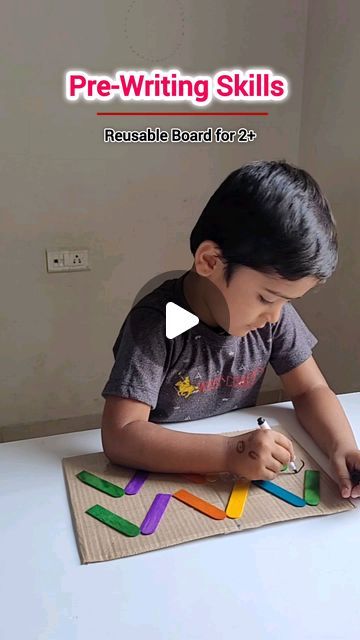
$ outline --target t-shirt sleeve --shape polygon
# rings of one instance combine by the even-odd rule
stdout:
[[[114,346],[115,361],[108,380],[102,392],[104,398],[113,395],[140,401],[146,403],[155,409],[157,402],[160,388],[164,379],[167,363],[167,340],[165,330],[165,317],[157,310],[146,308],[134,308],[129,313],[124,323]]]
[[[283,307],[281,316],[278,322],[273,326],[272,343],[272,349],[270,359],[270,363],[277,375],[285,374],[298,366],[307,360],[312,354],[312,350],[317,343],[317,339],[309,330],[291,303],[287,303]]]

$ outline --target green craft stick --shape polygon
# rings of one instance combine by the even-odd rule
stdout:
[[[95,518],[106,525],[129,537],[134,537],[140,534],[140,528],[136,525],[114,513],[97,504],[87,510],[86,513]]]
[[[281,470],[281,472],[283,472],[287,470],[288,468],[288,466],[286,465],[284,465]]]
[[[122,497],[125,493],[123,488],[101,478],[84,470],[77,474],[77,478],[86,484],[107,494],[113,497]]]
[[[320,500],[320,472],[316,470],[306,470],[304,476],[304,497],[305,501],[308,505],[315,506],[319,504]]]

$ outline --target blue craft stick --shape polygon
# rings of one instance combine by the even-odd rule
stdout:
[[[253,483],[260,488],[284,501],[296,507],[303,507],[307,505],[304,499],[288,491],[276,484],[269,481],[263,481],[253,481]]]

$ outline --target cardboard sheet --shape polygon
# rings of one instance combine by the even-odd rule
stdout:
[[[297,460],[304,460],[305,466],[298,475],[280,474],[273,482],[302,497],[305,469],[319,470],[321,474],[320,485],[321,502],[316,506],[294,507],[267,493],[255,485],[251,485],[243,516],[236,520],[227,518],[220,521],[214,520],[171,497],[165,513],[155,533],[129,538],[96,520],[84,512],[97,503],[140,527],[156,493],[172,493],[183,488],[225,511],[233,483],[230,479],[219,478],[216,482],[201,484],[192,483],[179,474],[161,474],[151,473],[138,494],[114,498],[82,483],[75,475],[84,469],[124,488],[136,471],[111,464],[102,452],[65,458],[63,464],[77,542],[82,564],[125,557],[215,535],[238,532],[272,523],[307,517],[333,514],[354,509],[355,505],[350,501],[341,498],[336,484],[304,449],[290,436],[293,443]],[[232,432],[227,435],[235,435],[242,432]]]

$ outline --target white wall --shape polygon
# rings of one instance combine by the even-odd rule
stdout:
[[[163,271],[188,268],[192,258],[188,245],[190,231],[211,193],[231,170],[254,158],[298,160],[307,11],[307,1],[292,0],[222,0],[151,0],[94,2],[87,0],[62,2],[3,0],[0,39],[2,50],[0,120],[1,206],[1,382],[0,389],[1,423],[10,425],[99,413],[104,405],[100,394],[112,364],[111,346],[137,291],[149,278]],[[100,73],[122,68],[152,68],[160,62],[163,68],[178,67],[185,71],[213,73],[218,68],[267,66],[290,78],[292,89],[288,102],[268,106],[269,119],[214,120],[207,122],[232,128],[240,124],[257,128],[257,142],[246,145],[105,145],[102,141],[103,126],[128,127],[158,125],[159,121],[145,119],[127,120],[96,118],[97,104],[67,104],[62,97],[63,70],[77,67]],[[345,121],[356,123],[347,113],[348,103],[334,102],[336,81],[325,112],[325,120],[305,103],[302,159],[329,185],[336,209],[341,209],[343,237],[353,230],[351,218],[355,201],[352,133],[345,131]],[[312,75],[308,64],[307,99],[324,112],[324,90],[316,87],[320,75],[324,86],[333,79],[326,69],[327,62],[339,55],[350,68],[356,44],[356,20],[342,27],[347,39],[345,53],[335,32],[336,20],[323,15],[320,1],[311,8],[316,23],[310,26],[309,51],[316,54],[315,40],[320,27],[326,31],[319,44],[321,69]],[[49,275],[45,267],[45,248],[89,248],[91,272]],[[344,318],[330,319],[309,307],[309,317],[324,325],[324,360],[330,371],[333,363],[325,351]],[[304,144],[319,127],[317,145],[325,147],[313,155],[304,155]],[[161,126],[204,126],[204,120],[176,119],[161,121]],[[345,263],[351,258],[345,254],[342,271],[332,291],[337,292],[344,278],[351,284]],[[356,97],[348,75],[343,82],[348,100]],[[339,353],[344,365],[351,359],[351,353]],[[346,154],[340,138],[341,128],[347,142]],[[336,118],[337,136],[328,132]],[[350,331],[345,338],[346,349],[351,349]],[[332,307],[328,292],[323,299]],[[352,171],[352,178],[346,179],[346,169]],[[354,1],[352,11],[360,16]]]
[[[318,0],[309,4],[309,8],[301,132],[300,163],[317,178],[329,199],[338,225],[340,248],[340,263],[336,273],[323,289],[304,298],[297,306],[319,339],[319,344],[316,349],[316,357],[330,384],[338,392],[360,391],[360,299],[359,295],[360,267],[359,251],[360,229],[360,137],[359,114],[360,92],[359,78],[360,48],[359,28],[360,20],[360,3],[356,0]]]

